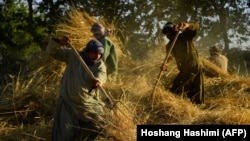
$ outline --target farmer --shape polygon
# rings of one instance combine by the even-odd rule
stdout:
[[[204,102],[204,92],[203,75],[201,63],[199,59],[197,51],[194,45],[193,39],[195,36],[199,28],[199,24],[194,22],[190,23],[187,23],[183,22],[178,25],[173,24],[172,22],[167,22],[164,26],[161,33],[165,34],[169,41],[166,47],[166,52],[169,53],[171,47],[174,39],[176,35],[179,35],[176,41],[173,46],[171,54],[172,54],[176,62],[179,72],[177,76],[175,78],[172,86],[170,89],[170,91],[179,95],[184,94],[186,94],[189,99],[190,99],[192,103],[199,104],[203,104]],[[163,63],[161,67],[162,70],[165,71],[167,70],[167,64]],[[180,30],[183,32],[179,33],[179,31]]]
[[[82,51],[78,51],[80,55],[94,75],[97,79],[93,79],[88,74],[71,48],[66,48],[69,41],[69,38],[57,39],[52,38],[49,43],[46,50],[52,57],[67,64],[61,82],[60,90],[60,94],[57,103],[52,133],[52,141],[74,141],[78,139],[83,133],[88,135],[88,140],[94,140],[104,125],[102,118],[104,116],[103,107],[104,106],[103,102],[99,100],[99,92],[96,88],[106,81],[106,67],[101,59],[103,56],[104,51],[103,46],[98,40],[90,40]]]
[[[106,36],[109,35],[111,31],[105,28],[102,24],[98,23],[96,23],[92,25],[91,32],[92,32],[94,37],[102,43],[104,47],[104,54],[102,59],[106,65],[107,69],[108,80],[112,82],[116,82],[118,74],[118,58],[115,47],[111,40]]]
[[[216,46],[213,46],[209,48],[210,57],[208,59],[217,66],[224,72],[227,73],[228,71],[228,58],[225,56],[221,54],[221,50]]]

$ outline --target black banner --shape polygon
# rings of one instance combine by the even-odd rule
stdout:
[[[250,141],[250,125],[137,125],[137,141],[153,140],[156,141],[187,141],[191,139],[204,139],[212,141],[218,141],[216,140],[223,141]]]

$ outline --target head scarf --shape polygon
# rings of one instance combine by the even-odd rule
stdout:
[[[212,48],[211,46],[209,50],[210,54],[220,54],[221,52],[221,50],[216,46],[212,46]]]
[[[163,34],[170,33],[174,31],[174,24],[171,22],[169,22],[165,24],[162,30],[162,32]]]
[[[83,59],[87,65],[93,65],[101,61],[101,58],[102,58],[104,53],[104,49],[102,43],[100,41],[93,39],[89,41],[86,46],[83,50],[81,54],[81,55]],[[90,52],[93,51],[97,52],[101,54],[101,57],[99,60],[93,60],[89,57],[88,53]]]
[[[96,38],[100,38],[105,36],[105,28],[102,24],[98,23],[96,23],[92,25],[91,30],[91,31]]]
[[[175,32],[175,25],[171,22],[169,22],[165,24],[162,30],[162,33],[167,35],[167,38],[171,40],[172,39],[174,38],[177,32],[176,30]]]

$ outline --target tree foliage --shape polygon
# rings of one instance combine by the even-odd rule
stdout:
[[[46,44],[44,40],[48,35],[54,32],[54,26],[59,22],[61,17],[65,17],[68,10],[75,9],[89,13],[91,16],[95,16],[97,20],[101,18],[105,20],[109,24],[114,25],[114,30],[131,54],[133,58],[142,58],[148,50],[157,48],[161,43],[165,41],[165,38],[161,32],[162,27],[167,21],[171,21],[177,24],[182,21],[196,21],[200,23],[201,29],[197,38],[197,45],[204,48],[219,43],[224,45],[224,49],[227,50],[237,44],[240,49],[242,44],[249,40],[249,4],[249,0],[239,0],[231,1],[223,0],[219,1],[213,0],[208,1],[204,0],[196,0],[190,1],[178,0],[174,1],[170,0],[139,0],[135,1],[127,0],[93,0],[40,0],[42,1],[29,0],[25,1],[21,0],[4,0],[0,2],[0,30],[2,34],[0,49],[3,59],[4,66],[8,67],[10,62],[15,62],[16,60],[25,61],[35,52],[45,48]]]
[[[246,0],[227,1],[227,0],[218,1],[214,0],[209,1],[201,0],[187,1],[179,0],[175,1],[165,0],[139,0],[134,2],[129,0],[107,1],[103,1],[99,0],[94,2],[90,1],[80,1],[75,3],[80,9],[88,12],[95,16],[102,16],[106,18],[108,22],[113,22],[116,26],[117,30],[122,31],[120,35],[124,42],[128,42],[127,47],[132,53],[136,51],[137,54],[142,53],[137,50],[147,50],[157,45],[163,41],[163,37],[161,33],[161,28],[166,21],[172,21],[178,24],[180,21],[196,21],[200,23],[201,27],[199,34],[200,39],[197,43],[200,47],[204,47],[213,45],[219,43],[224,45],[224,49],[227,50],[231,47],[236,44],[240,45],[241,44],[248,41],[249,34],[249,30],[247,30],[249,23],[249,10]],[[145,46],[141,47],[143,43]]]
[[[2,56],[1,65],[1,71],[4,73],[19,71],[19,67],[24,64],[28,60],[29,60],[34,53],[40,51],[40,47],[42,42],[42,38],[44,38],[46,34],[47,29],[40,22],[42,18],[38,16],[36,17],[32,17],[32,24],[31,21],[30,16],[28,11],[28,7],[27,3],[22,2],[13,0],[8,0],[0,3],[0,11],[1,9],[0,15],[1,19],[0,24],[0,32],[2,33],[2,37],[0,40],[0,52]]]

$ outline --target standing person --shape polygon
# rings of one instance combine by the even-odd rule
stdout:
[[[104,114],[103,108],[104,104],[99,98],[99,92],[96,88],[106,82],[106,67],[101,59],[103,56],[104,51],[103,46],[98,40],[90,40],[82,51],[78,51],[80,55],[94,75],[96,79],[92,79],[82,65],[77,57],[73,52],[72,48],[67,48],[68,40],[67,38],[59,39],[53,39],[53,37],[45,50],[54,58],[61,61],[65,62],[67,65],[64,72],[62,79],[59,93],[60,93],[57,103],[52,133],[52,141],[73,141],[78,140],[83,133],[88,134],[88,140],[94,140],[102,129],[104,125],[102,118]]]
[[[217,66],[224,72],[227,73],[228,71],[228,58],[225,56],[221,54],[221,50],[216,46],[213,46],[209,48],[210,57],[207,59],[209,60]]]
[[[171,46],[176,35],[179,34],[179,35],[172,49],[171,53],[175,59],[179,72],[177,76],[175,78],[172,86],[170,89],[170,91],[179,95],[185,93],[187,96],[191,101],[192,102],[196,104],[203,104],[204,102],[204,92],[203,75],[201,63],[198,56],[198,53],[194,45],[193,39],[195,36],[199,28],[199,24],[194,22],[190,23],[187,23],[183,22],[178,25],[173,24],[172,22],[167,22],[169,23],[165,24],[162,30],[162,33],[166,35],[166,36],[169,40],[169,42],[166,47],[166,52],[169,53]],[[167,64],[162,64],[161,68],[163,71],[168,69],[167,68]],[[181,34],[178,30],[182,30]]]
[[[106,65],[107,69],[108,80],[109,80],[112,82],[116,82],[118,74],[118,58],[115,47],[113,43],[107,36],[108,35],[109,35],[111,31],[105,28],[102,24],[98,23],[96,23],[92,25],[91,32],[92,32],[94,37],[102,43],[104,47],[104,54],[102,59]]]

